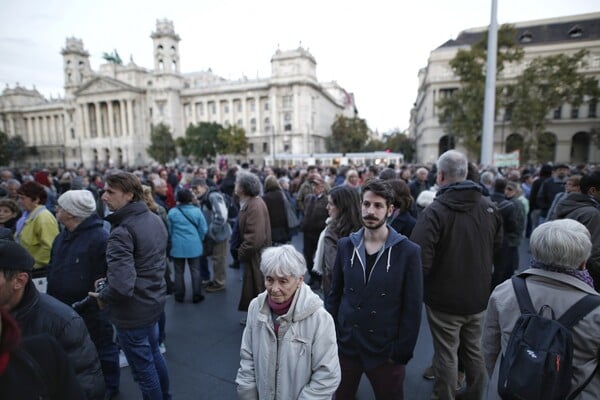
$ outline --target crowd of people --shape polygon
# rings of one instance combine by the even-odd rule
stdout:
[[[226,171],[192,165],[114,170],[0,170],[0,393],[4,398],[26,374],[37,377],[29,389],[32,396],[66,399],[117,399],[120,379],[119,354],[124,354],[144,399],[169,399],[171,390],[165,357],[165,302],[170,293],[177,303],[201,303],[207,294],[226,290],[228,267],[244,270],[238,310],[246,313],[237,378],[240,399],[354,398],[362,374],[366,374],[377,399],[403,399],[405,369],[414,352],[424,310],[435,349],[431,365],[422,372],[425,379],[434,379],[433,399],[478,399],[498,397],[498,369],[522,309],[513,288],[515,277],[525,279],[535,311],[548,307],[558,316],[586,295],[597,296],[600,285],[600,171],[591,166],[545,165],[538,168],[479,168],[458,151],[449,150],[432,165],[284,168],[233,166]],[[600,308],[595,308],[572,327],[573,356],[570,392],[583,399],[600,397],[600,336]],[[520,244],[530,236],[532,260],[519,259]],[[191,273],[192,291],[186,295],[184,275],[186,263]],[[46,277],[47,293],[38,290],[32,279]],[[50,374],[38,369],[52,361],[60,368]],[[302,235],[302,250],[289,245],[295,234]],[[42,343],[53,351],[39,355],[34,349]]]

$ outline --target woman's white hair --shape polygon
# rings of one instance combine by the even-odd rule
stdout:
[[[302,254],[295,249],[292,245],[281,245],[283,246],[270,247],[264,250],[261,255],[260,269],[263,275],[266,276],[287,277],[291,276],[298,278],[302,276],[306,273],[306,262]]]
[[[571,219],[561,219],[544,223],[536,228],[531,235],[530,242],[530,247],[533,258],[537,261],[547,265],[565,268],[577,268],[590,257],[592,246],[589,232],[583,224]]]

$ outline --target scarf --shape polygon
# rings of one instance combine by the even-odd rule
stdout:
[[[285,315],[289,310],[291,306],[293,300],[295,296],[295,293],[286,301],[282,303],[276,303],[267,295],[267,301],[270,308],[272,312],[278,316]],[[273,318],[274,322],[274,331],[277,336],[278,334],[279,324],[276,320],[276,318]]]
[[[587,284],[594,289],[594,283],[593,279],[589,273],[588,269],[581,270],[579,269],[562,267],[546,264],[533,260],[531,262],[531,267],[548,271],[553,272],[557,272],[566,274],[574,277],[582,281]]]

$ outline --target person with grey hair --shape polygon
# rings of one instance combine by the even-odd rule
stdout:
[[[238,221],[239,245],[236,250],[238,258],[244,267],[242,290],[240,301],[238,307],[239,311],[247,311],[251,300],[264,290],[264,280],[260,270],[260,254],[263,249],[271,245],[271,230],[269,214],[265,203],[260,196],[261,186],[259,179],[254,173],[239,171],[236,176],[235,193],[240,201],[240,209]],[[246,323],[243,319],[240,323]]]
[[[479,184],[466,179],[469,164],[465,155],[455,150],[449,150],[440,156],[437,165],[437,182],[440,186],[434,202],[421,212],[410,239],[421,246],[422,265],[424,278],[424,300],[434,345],[433,372],[436,379],[434,386],[434,398],[451,399],[455,397],[457,378],[458,357],[457,352],[460,346],[460,358],[464,365],[468,385],[465,394],[466,398],[481,399],[485,389],[485,370],[481,345],[481,325],[490,292],[494,251],[500,248],[502,241],[502,218],[493,202],[482,194],[483,189]]]
[[[341,379],[341,373],[338,359],[335,328],[331,315],[324,309],[322,300],[304,282],[306,264],[303,255],[290,245],[266,248],[262,254],[260,266],[266,290],[250,303],[247,322],[243,335],[240,352],[241,360],[236,380],[239,399],[262,399],[266,398],[285,399],[331,399]]]
[[[549,307],[557,318],[586,295],[600,295],[593,287],[593,282],[586,268],[586,263],[593,248],[589,232],[583,224],[571,219],[564,219],[544,223],[538,226],[531,235],[530,247],[533,260],[530,268],[518,275],[526,280],[527,290],[536,311],[544,307]],[[497,380],[501,356],[505,353],[510,336],[521,313],[512,281],[506,281],[498,286],[493,292],[488,303],[482,339],[486,368],[490,378],[488,393],[488,400],[499,399]],[[600,346],[600,305],[581,319],[571,330],[573,341],[573,372],[569,397],[576,390],[583,388],[577,399],[596,399],[600,390],[600,376],[597,372],[599,360]],[[584,383],[589,381],[588,385],[583,387]]]
[[[108,234],[103,228],[103,222],[96,213],[96,203],[92,193],[87,190],[70,190],[59,196],[57,208],[57,219],[65,228],[55,239],[52,246],[47,279],[48,284],[47,293],[69,306],[86,298],[88,292],[95,290],[94,281],[106,276],[106,249]],[[107,310],[100,310],[95,302],[89,302],[89,306],[76,309],[87,327],[98,354],[106,389],[105,398],[111,398],[119,392],[120,372],[118,347],[113,338],[113,328],[108,319]]]

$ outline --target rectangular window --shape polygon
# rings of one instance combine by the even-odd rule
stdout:
[[[588,104],[588,118],[596,118],[597,116],[597,100],[595,99],[591,99]]]
[[[571,111],[571,119],[575,119],[579,118],[579,107],[572,106]]]
[[[252,112],[254,112],[256,107],[254,99],[247,99],[247,101],[248,109]]]
[[[196,115],[198,116],[202,116],[204,114],[204,110],[203,103],[201,102],[195,104],[196,110]]]
[[[560,106],[556,108],[553,113],[553,118],[556,119],[561,119],[562,111],[562,106]]]
[[[249,153],[254,153],[254,145],[255,144],[251,143],[249,145]]]
[[[285,113],[284,116],[284,131],[291,131],[292,129],[292,118],[291,113]]]
[[[242,111],[242,102],[239,100],[234,100],[234,107],[236,110],[236,111],[241,113]]]
[[[293,107],[293,96],[291,95],[287,95],[289,96],[283,96],[282,99],[282,108],[287,109],[289,109]]]
[[[268,144],[267,142],[263,142],[262,146],[263,148],[263,153],[267,153],[268,151]]]

